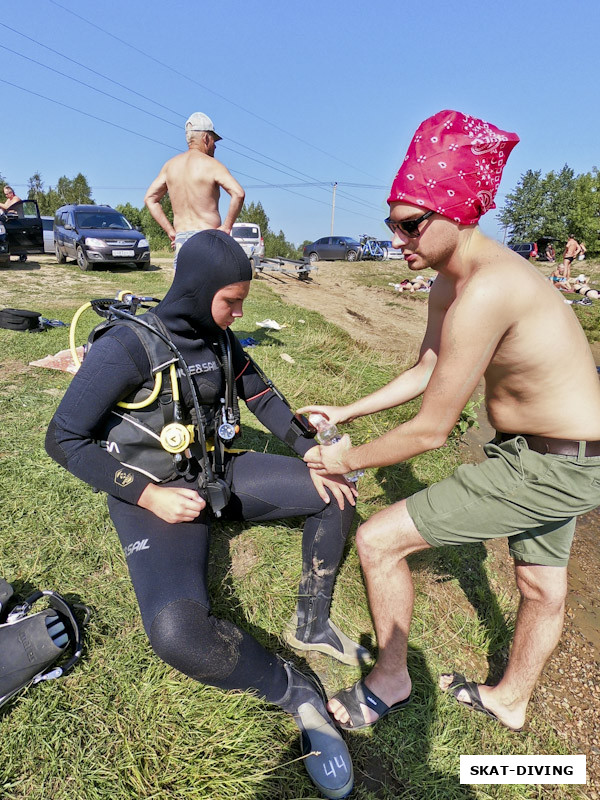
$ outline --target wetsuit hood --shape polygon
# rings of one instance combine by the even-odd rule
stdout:
[[[214,321],[211,312],[212,299],[221,288],[234,283],[251,280],[252,276],[251,263],[241,247],[233,238],[222,231],[210,229],[194,234],[182,247],[177,257],[177,268],[172,285],[163,299],[153,310],[171,332],[187,338],[196,338],[204,333],[215,332],[221,330]]]

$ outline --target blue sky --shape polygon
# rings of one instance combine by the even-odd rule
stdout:
[[[261,201],[275,229],[296,243],[330,233],[332,185],[337,180],[335,233],[356,236],[366,232],[386,239],[387,193],[415,129],[423,119],[446,107],[466,112],[518,133],[521,140],[508,161],[497,201],[498,206],[527,169],[558,170],[567,162],[578,174],[598,165],[600,106],[598,102],[600,5],[596,0],[567,3],[550,0],[506,0],[502,3],[461,0],[342,2],[338,0],[304,0],[300,3],[181,0],[104,0],[96,5],[66,0],[34,0],[29,4],[2,3],[0,10],[0,99],[2,110],[0,173],[24,197],[28,178],[39,170],[46,187],[81,171],[88,178],[95,202],[143,204],[144,191],[166,159],[185,149],[184,121],[196,109],[210,114],[222,139],[216,153],[247,190],[247,201]],[[485,233],[503,239],[493,211],[481,221]]]

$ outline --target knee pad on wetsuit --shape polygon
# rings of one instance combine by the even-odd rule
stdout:
[[[205,606],[195,600],[181,599],[171,603],[161,610],[153,621],[149,636],[152,648],[161,659],[181,672],[200,682],[218,685],[232,673],[238,662],[240,653],[241,631],[229,622],[213,617]]]

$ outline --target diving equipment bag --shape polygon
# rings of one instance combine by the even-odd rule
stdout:
[[[0,577],[0,708],[21,690],[43,681],[59,678],[69,672],[81,657],[83,646],[83,626],[89,619],[89,610],[86,606],[68,602],[59,594],[51,590],[36,591],[7,613],[6,604],[13,596],[12,586]],[[45,597],[49,607],[30,614],[33,605]],[[76,609],[83,614],[83,621],[78,621],[75,615]],[[70,655],[66,661],[57,662],[70,651]]]

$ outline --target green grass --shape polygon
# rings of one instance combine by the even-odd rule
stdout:
[[[171,669],[152,654],[144,634],[122,551],[109,520],[104,498],[51,462],[42,448],[46,427],[70,379],[66,374],[29,367],[28,362],[67,347],[67,330],[54,329],[40,335],[0,331],[2,427],[0,450],[0,490],[3,512],[0,527],[0,572],[21,595],[37,588],[52,588],[92,607],[84,658],[67,679],[33,687],[0,711],[0,796],[9,800],[202,800],[315,798],[315,793],[300,763],[297,730],[290,718],[248,694],[225,693],[196,683]],[[411,559],[416,585],[416,607],[409,649],[415,701],[408,710],[367,732],[348,737],[358,780],[353,797],[416,800],[525,799],[542,797],[537,788],[525,786],[467,787],[458,784],[459,753],[561,753],[569,750],[548,726],[534,717],[529,735],[515,737],[479,715],[470,715],[436,691],[437,675],[451,667],[463,668],[479,680],[485,678],[489,660],[503,658],[510,640],[515,610],[514,598],[505,594],[481,545],[469,551],[438,550]],[[251,334],[261,343],[252,353],[294,406],[313,401],[336,402],[369,392],[391,378],[405,365],[359,344],[314,313],[282,303],[263,282],[256,280],[236,332],[241,337]],[[300,521],[290,520],[270,525],[215,524],[210,565],[210,582],[215,612],[251,631],[265,645],[291,658],[280,635],[294,607],[295,589],[300,576]],[[112,296],[120,288],[162,297],[171,278],[167,271],[81,274],[75,265],[40,264],[42,268],[3,272],[2,305],[39,309],[46,317],[70,320],[74,309],[93,296]],[[370,471],[361,482],[357,518],[364,519],[387,504],[451,473],[459,459],[457,443],[399,466]],[[347,632],[373,645],[373,634],[355,547],[351,538],[336,587],[333,616]],[[330,693],[356,680],[360,672],[319,655],[307,659]],[[411,406],[353,424],[353,442],[365,441],[415,412]],[[244,415],[247,446],[285,453],[288,448],[266,435],[256,419]],[[581,797],[578,787],[544,787],[544,798]],[[289,326],[278,332],[265,332],[254,324],[267,316]],[[82,321],[80,342],[97,319],[90,311]],[[285,352],[295,360],[291,365],[280,357]]]

